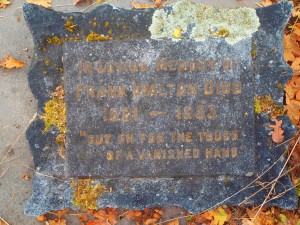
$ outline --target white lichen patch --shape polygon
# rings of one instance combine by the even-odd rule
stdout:
[[[219,9],[211,6],[189,2],[185,0],[176,3],[173,5],[171,10],[163,9],[156,10],[154,14],[153,13],[152,23],[148,30],[151,32],[151,38],[155,39],[170,38],[174,40],[179,40],[179,38],[174,36],[174,31],[180,29],[182,34],[180,39],[194,39],[198,41],[203,41],[208,38],[219,38],[224,37],[227,42],[231,44],[237,43],[239,41],[248,37],[251,37],[253,33],[257,31],[258,27],[260,26],[259,19],[256,13],[255,9],[248,8],[230,9]]]

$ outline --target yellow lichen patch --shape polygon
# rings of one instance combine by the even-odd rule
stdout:
[[[63,40],[57,36],[52,36],[54,37],[49,37],[47,38],[47,42],[52,45],[57,45],[57,44],[61,45],[63,42]]]
[[[90,34],[86,37],[86,41],[106,41],[111,40],[113,39],[107,36],[98,34],[92,31],[90,31]]]
[[[101,194],[105,192],[106,188],[104,186],[100,185],[96,185],[94,186],[91,179],[78,179],[78,181],[77,182],[73,180],[70,187],[76,189],[74,193],[73,200],[73,204],[78,207],[84,210],[89,210],[87,209],[93,210],[97,210],[98,208],[96,201],[101,195]]]
[[[64,92],[61,86],[59,86],[56,90],[56,92],[51,93],[52,99],[47,102],[44,107],[44,111],[46,111],[40,117],[44,120],[45,126],[44,132],[45,130],[45,132],[49,130],[51,126],[55,126],[59,129],[60,133],[65,134],[66,132],[66,106],[64,100]]]
[[[259,114],[263,113],[268,114],[272,117],[274,117],[283,116],[284,112],[284,110],[281,106],[276,104],[272,99],[271,96],[259,96],[254,99],[254,109],[256,114]]]
[[[194,3],[186,0],[178,2],[173,5],[171,10],[161,9],[155,11],[152,17],[152,23],[148,30],[151,32],[151,38],[156,39],[171,38],[177,40],[174,36],[174,28],[180,28],[185,38],[194,39],[198,41],[203,41],[210,37],[217,38],[224,37],[229,44],[234,44],[246,38],[251,37],[252,33],[256,32],[260,24],[255,9],[248,8],[232,9],[220,9],[207,5]]]
[[[51,65],[51,61],[50,60],[46,60],[45,63],[45,64],[47,67]]]
[[[105,27],[108,27],[110,24],[107,20],[105,23]]]
[[[67,31],[72,32],[73,32],[78,29],[78,25],[75,24],[71,21],[67,21],[64,25]]]

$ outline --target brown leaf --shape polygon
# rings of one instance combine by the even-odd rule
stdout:
[[[14,57],[8,56],[7,57],[0,61],[0,67],[3,67],[7,69],[17,68],[21,68],[24,67],[24,62],[18,61],[13,58]]]
[[[300,100],[292,99],[291,100],[287,94],[286,97],[286,103],[285,110],[287,114],[291,120],[295,125],[297,125],[299,124],[300,116]]]
[[[29,172],[28,174],[27,172],[23,174],[22,179],[27,181],[31,179],[30,178]]]
[[[27,3],[29,3],[43,6],[47,8],[51,8],[52,0],[26,0]]]
[[[60,219],[56,220],[51,220],[47,221],[49,222],[49,225],[66,225],[66,220],[64,219]]]
[[[162,2],[161,0],[152,0],[153,4],[154,2],[155,7],[164,7],[165,6],[167,2],[166,1]]]
[[[281,126],[282,124],[282,120],[273,119],[271,120],[275,122],[275,124],[274,125],[270,124],[269,127],[273,128],[274,130],[269,133],[269,135],[272,135],[272,140],[276,143],[281,143],[284,139],[284,130],[282,130]]]
[[[296,57],[298,58],[294,58],[296,59],[293,61],[291,66],[294,71],[294,74],[295,76],[300,75],[300,57]]]
[[[288,34],[290,35],[284,35],[284,58],[287,62],[290,61],[294,61],[295,57],[296,57],[300,56],[300,49],[296,39],[296,35],[292,35]]]
[[[53,214],[57,216],[59,220],[60,220],[62,216],[66,215],[69,211],[71,209],[62,209],[64,210],[59,210],[55,213]]]
[[[9,0],[0,0],[0,8],[4,8],[9,7],[7,6],[11,3],[10,2]]]
[[[86,2],[88,0],[74,0],[74,3],[75,5],[79,3]]]
[[[180,220],[176,219],[174,220],[173,220],[167,223],[166,225],[179,225],[179,221]]]
[[[36,218],[38,220],[36,221],[42,222],[46,221],[46,216],[45,215],[41,215]]]
[[[130,3],[132,8],[141,9],[150,8],[154,8],[154,6],[151,6],[147,4],[143,3],[139,3],[135,1],[134,1]]]

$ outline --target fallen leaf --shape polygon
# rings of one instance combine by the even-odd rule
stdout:
[[[174,220],[173,220],[167,223],[166,225],[179,225],[179,221],[180,220],[176,219]]]
[[[295,35],[287,34],[289,35],[284,35],[284,58],[287,62],[290,61],[294,61],[296,56],[297,57],[300,56],[300,49],[296,39]]]
[[[135,1],[134,1],[130,3],[132,8],[138,9],[153,8],[155,7],[153,6],[151,6],[147,4],[143,3],[139,3]]]
[[[64,219],[59,219],[57,220],[50,220],[48,221],[49,225],[66,225],[66,220]]]
[[[250,219],[243,218],[242,223],[244,225],[274,225],[274,219],[272,214],[270,213],[266,213],[262,211],[261,211],[258,213],[257,214],[258,210],[252,210],[248,208],[247,207],[246,211]],[[254,218],[255,216],[255,220]]]
[[[291,120],[295,125],[299,125],[300,115],[300,100],[292,99],[291,100],[287,94],[286,96],[286,103],[285,110],[287,114]]]
[[[257,4],[258,5],[261,7],[264,7],[272,5],[274,3],[270,0],[266,0]]]
[[[30,180],[30,176],[27,172],[23,174],[22,179],[27,181]]]
[[[29,3],[43,6],[47,8],[51,8],[52,0],[26,0],[27,3]]]
[[[211,225],[222,225],[230,219],[231,215],[230,211],[228,214],[222,207],[220,207],[214,210],[211,210],[204,213],[204,217],[209,220],[211,220]]]
[[[55,213],[53,214],[55,215],[59,218],[57,219],[60,220],[62,216],[67,214],[68,213],[70,209],[62,209],[64,210],[59,210]]]
[[[294,71],[294,74],[295,76],[300,75],[300,57],[296,57],[298,58],[294,58],[296,59],[293,61],[291,66]]]
[[[79,3],[86,2],[86,0],[74,0],[74,3],[75,5]]]
[[[163,2],[160,0],[152,0],[153,4],[154,2],[155,7],[164,7],[165,6],[167,2],[165,2],[167,1]]]
[[[0,8],[4,8],[9,7],[7,6],[11,3],[10,2],[9,0],[0,0]]]
[[[276,143],[281,143],[284,139],[284,130],[282,130],[281,126],[282,124],[282,120],[273,119],[271,120],[275,122],[275,124],[274,125],[270,124],[269,127],[273,128],[274,130],[269,133],[269,135],[272,135],[272,140]]]
[[[36,221],[42,222],[46,221],[46,216],[45,215],[41,215],[36,218],[38,220]]]
[[[21,68],[25,66],[23,65],[26,63],[19,61],[15,60],[13,57],[9,56],[8,56],[1,61],[0,62],[0,67],[3,67],[7,69],[17,68]]]

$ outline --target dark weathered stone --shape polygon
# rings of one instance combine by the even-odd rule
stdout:
[[[256,170],[254,110],[253,111],[254,88],[254,76],[251,64],[251,40],[250,38],[232,46],[221,39],[212,39],[206,42],[184,41],[156,41],[152,40],[92,43],[80,42],[67,42],[65,46],[64,63],[67,112],[67,139],[66,152],[67,174],[71,176],[87,176],[107,178],[112,177],[157,177],[235,175],[255,174]]]
[[[284,165],[285,159],[282,155],[287,146],[276,147],[269,135],[269,117],[265,114],[253,115],[253,96],[270,95],[277,104],[282,104],[283,98],[283,90],[277,88],[277,84],[285,84],[292,74],[292,70],[287,66],[282,57],[283,51],[282,42],[283,30],[291,12],[291,5],[285,1],[269,7],[257,9],[257,14],[261,25],[256,33],[236,45],[244,43],[237,55],[238,60],[243,60],[242,64],[246,63],[246,71],[240,70],[238,74],[228,73],[229,76],[240,76],[243,85],[250,89],[244,92],[243,98],[233,97],[213,98],[214,104],[231,100],[249,111],[249,116],[246,120],[249,125],[246,130],[243,126],[240,130],[246,134],[245,145],[249,147],[254,146],[252,150],[257,157],[252,157],[249,149],[249,160],[256,164],[256,168],[248,162],[243,164],[243,154],[240,160],[240,170],[233,170],[229,167],[236,161],[230,160],[228,164],[215,164],[217,176],[204,176],[192,169],[193,165],[178,176],[174,167],[172,171],[160,171],[159,176],[143,167],[144,172],[135,171],[133,179],[126,173],[115,168],[112,174],[107,173],[104,179],[100,174],[96,182],[112,188],[113,192],[104,194],[97,202],[99,206],[121,207],[139,209],[151,206],[175,205],[183,207],[192,212],[200,211],[219,204],[226,204],[237,205],[260,188],[260,186],[253,186],[243,189],[257,177],[261,175],[259,182],[269,182],[276,178]],[[57,86],[63,84],[63,78],[59,68],[65,66],[67,76],[71,70],[68,66],[68,58],[72,63],[72,56],[65,55],[67,64],[63,65],[62,59],[63,51],[62,45],[50,45],[44,40],[48,37],[57,36],[61,37],[78,35],[82,40],[91,30],[101,34],[106,34],[109,29],[104,26],[92,27],[91,22],[96,16],[97,23],[104,24],[107,20],[111,25],[116,19],[127,29],[120,29],[116,26],[111,26],[113,40],[122,39],[133,41],[131,45],[127,42],[117,44],[123,49],[127,46],[134,46],[139,43],[159,47],[171,45],[220,45],[229,51],[234,52],[236,48],[225,43],[223,39],[215,40],[210,39],[202,44],[189,40],[176,43],[169,41],[150,41],[146,42],[139,39],[149,39],[151,34],[148,30],[152,21],[153,9],[143,10],[128,10],[118,9],[108,5],[101,6],[89,13],[72,13],[68,14],[60,13],[25,3],[24,8],[25,17],[33,34],[35,45],[35,57],[28,77],[30,86],[39,103],[39,113],[43,112],[43,106]],[[27,131],[27,136],[34,158],[34,162],[38,172],[33,179],[33,194],[25,209],[26,215],[39,215],[51,210],[56,210],[72,206],[72,197],[73,191],[69,186],[69,181],[64,178],[64,161],[57,157],[58,147],[54,142],[59,130],[53,127],[48,132],[44,133],[44,124],[40,119],[36,119]],[[297,207],[297,195],[290,180],[289,176],[283,176],[275,187],[274,193],[278,194],[289,190],[282,196],[267,203],[270,205],[276,205],[289,209]],[[83,176],[82,172],[87,172],[88,168],[74,170],[71,159],[75,160],[77,156],[68,148],[67,158],[69,174]],[[247,201],[248,206],[262,203],[270,188],[265,189]],[[294,128],[286,116],[282,117],[286,140],[292,137],[294,133]],[[64,25],[72,14],[79,29],[73,33],[67,32]],[[226,126],[241,126],[242,122],[235,118],[236,124],[231,121],[217,122]],[[90,46],[80,43],[67,43],[66,48],[77,45],[87,57],[84,48]],[[158,101],[161,105],[156,105],[147,99],[149,106],[157,106],[170,108],[175,105]],[[252,61],[252,68],[249,67],[249,49],[256,52],[256,56]],[[171,120],[162,120],[158,118],[153,119],[158,127]],[[162,55],[169,52],[174,53],[179,52],[177,48],[161,51]],[[214,164],[208,164],[200,167],[208,173],[213,172],[208,168]],[[77,130],[85,126],[75,127],[72,123],[72,118],[68,118],[68,125]],[[72,106],[70,101],[71,93],[66,89],[68,107]],[[72,141],[76,140],[68,135],[68,145],[75,146]],[[107,103],[118,106],[122,102],[115,100]],[[44,64],[47,59],[51,60],[53,66],[48,67]],[[139,129],[153,128],[153,124],[146,124]],[[112,57],[112,53],[108,51],[103,53],[105,57]],[[241,119],[243,115],[239,109],[235,115]],[[102,48],[108,46],[117,47],[111,43],[102,44]],[[158,78],[156,72],[153,76],[160,82],[167,78]],[[125,129],[126,125],[106,129]],[[188,51],[181,56],[192,57],[191,53]],[[223,115],[223,118],[231,119],[234,115]],[[142,79],[150,78],[151,74],[145,74]],[[115,79],[110,81],[114,84],[122,80]],[[134,129],[137,124],[133,123],[128,129]],[[66,84],[71,84],[71,80],[67,77]],[[205,54],[214,54],[214,52],[205,51]],[[102,169],[89,168],[96,172]],[[136,58],[141,57],[142,53],[137,53]],[[207,123],[205,128],[210,128],[211,124]],[[176,55],[172,54],[169,58],[174,59]],[[194,127],[187,124],[185,129]],[[244,78],[249,78],[249,82],[244,82]],[[88,156],[81,153],[78,157]],[[217,107],[226,109],[226,105]],[[79,78],[74,74],[74,81]],[[132,101],[133,106],[139,102]],[[161,52],[155,49],[154,54]],[[179,79],[190,79],[183,76]],[[165,10],[173,10],[171,6]],[[220,53],[224,53],[222,49],[218,49]],[[97,53],[96,57],[104,57]],[[202,81],[193,79],[195,83]],[[185,98],[187,102],[193,98]],[[247,169],[255,174],[247,173]],[[85,101],[91,105],[91,100]],[[97,126],[97,121],[91,120]],[[96,161],[100,159],[93,155]],[[146,50],[150,55],[151,49]],[[96,128],[93,132],[100,132]],[[42,73],[47,70],[46,76]],[[243,54],[247,57],[241,59]],[[70,54],[71,50],[65,52]],[[93,154],[93,150],[88,152]]]

